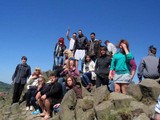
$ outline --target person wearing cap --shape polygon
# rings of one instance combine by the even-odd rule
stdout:
[[[26,56],[22,56],[21,61],[22,59],[22,63],[17,65],[14,73],[12,77],[12,80],[14,84],[13,95],[12,100],[12,104],[15,103],[19,102],[19,100],[21,96],[23,90],[27,80],[31,74],[31,68],[27,63],[27,58]]]
[[[83,67],[83,65],[86,49],[87,51],[87,46],[88,40],[86,36],[85,37],[81,29],[79,29],[78,32],[78,36],[75,42],[75,48],[74,46],[75,50],[74,49],[75,53],[74,56],[77,61],[76,60],[76,65],[78,68],[78,61],[80,60],[82,62],[80,66],[82,67],[80,68],[82,71]]]
[[[144,57],[141,61],[138,67],[138,71],[137,76],[138,74],[139,82],[143,81],[142,80],[142,77],[152,79],[158,79],[160,77],[160,73],[158,71],[159,58],[157,57],[156,56],[157,49],[152,45],[150,46],[149,47],[148,52],[148,56]]]
[[[115,45],[108,40],[107,40],[103,43],[107,46],[108,52],[112,53],[113,56],[117,51],[117,49]]]
[[[66,47],[65,43],[64,42],[64,38],[62,37],[58,39],[58,42],[55,47],[54,52],[54,64],[53,69],[54,71],[54,67],[57,66],[62,66],[64,61],[64,56],[63,52],[65,51]]]

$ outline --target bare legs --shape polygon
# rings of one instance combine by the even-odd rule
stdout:
[[[126,94],[126,88],[128,85],[128,83],[115,83],[115,92],[121,93],[122,92],[124,94]]]

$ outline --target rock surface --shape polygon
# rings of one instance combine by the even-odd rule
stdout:
[[[133,84],[128,86],[127,95],[115,92],[109,93],[106,86],[102,86],[98,88],[93,88],[92,92],[88,92],[85,88],[82,89],[83,97],[82,99],[77,99],[75,94],[73,90],[68,91],[65,95],[62,101],[60,108],[60,112],[57,114],[53,113],[53,117],[49,119],[52,120],[149,120],[151,115],[154,113],[154,109],[156,102],[157,99],[160,92],[160,88],[159,81],[156,81],[147,79],[142,81],[143,82],[137,85]],[[8,94],[8,97],[4,97],[4,99],[0,99],[0,120],[39,120],[43,118],[36,116],[38,115],[31,115],[31,111],[26,111],[25,108],[25,102],[21,103],[20,105],[17,103],[10,105],[11,94]],[[136,92],[133,91],[136,90]]]

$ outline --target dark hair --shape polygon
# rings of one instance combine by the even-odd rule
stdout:
[[[152,44],[150,47],[149,45],[149,51],[153,54],[155,55],[157,50]]]
[[[94,35],[95,37],[95,33],[93,32],[89,35]]]
[[[108,42],[109,42],[111,41],[107,40],[103,43],[106,44]]]
[[[26,56],[22,56],[21,60],[23,60],[23,59],[27,61],[27,57]]]
[[[65,83],[66,81],[66,86],[71,87],[75,86],[76,81],[75,80],[73,76],[67,75],[66,79]],[[68,78],[71,78],[72,82],[72,86],[68,86],[67,81]]]
[[[119,47],[120,49],[121,43],[124,43],[126,46],[128,50],[129,51],[130,51],[129,48],[129,44],[127,40],[122,39],[122,41],[121,39],[118,45],[118,49]],[[123,49],[122,48],[121,51],[124,55],[125,53]]]
[[[82,29],[78,29],[78,31],[82,32]]]
[[[76,32],[72,33],[77,35],[77,33]]]
[[[100,51],[104,50],[107,51],[107,47],[106,46],[102,46],[100,49]]]
[[[56,74],[53,72],[51,72],[49,76],[52,77],[50,76],[55,76],[56,78]]]
[[[89,56],[91,60],[90,61],[92,60],[90,55],[88,53],[87,55],[86,53],[84,62],[87,63],[86,59],[87,57],[88,56]]]

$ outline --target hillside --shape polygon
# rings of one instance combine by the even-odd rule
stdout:
[[[0,92],[7,92],[9,89],[10,91],[11,85],[0,81]]]

